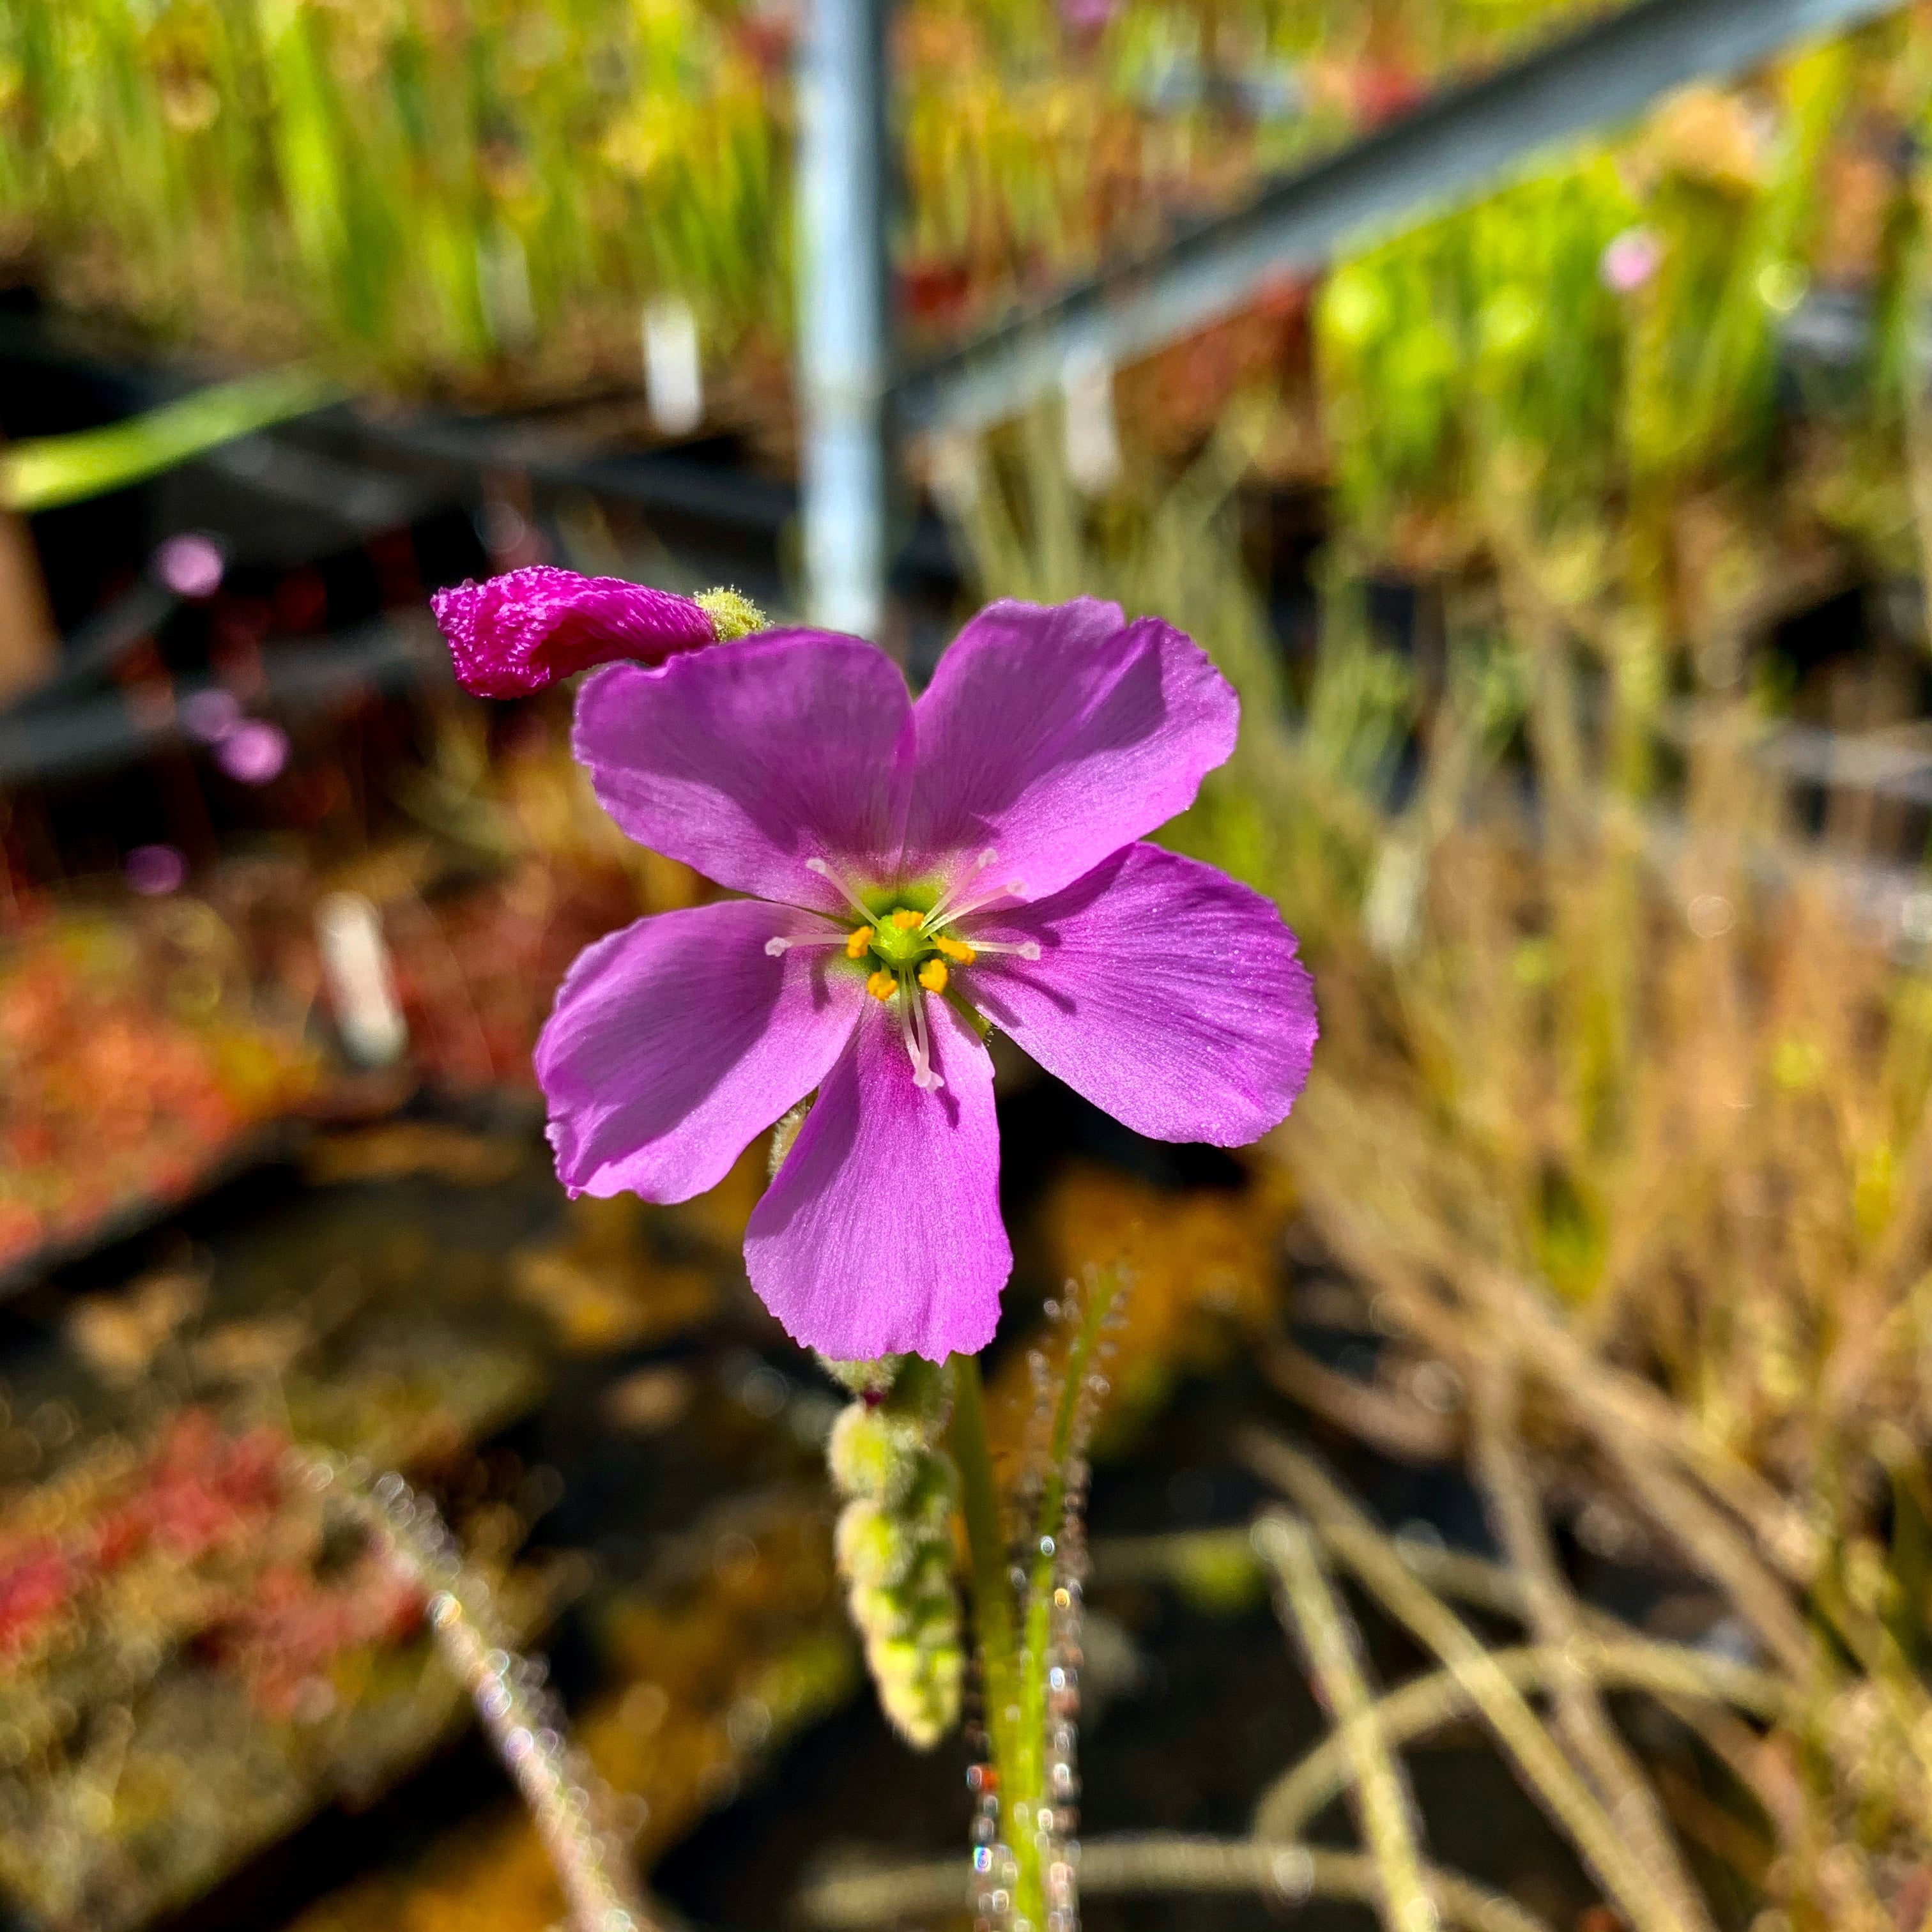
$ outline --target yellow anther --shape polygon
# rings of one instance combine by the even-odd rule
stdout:
[[[920,985],[930,993],[938,994],[944,992],[949,980],[948,969],[943,959],[931,958],[920,968],[917,976]]]
[[[890,922],[901,931],[910,931],[920,925],[924,916],[916,911],[904,908],[901,908],[893,911],[890,916]]]
[[[974,949],[966,942],[940,935],[934,937],[932,943],[938,951],[957,964],[967,965],[972,964],[976,956]]]
[[[896,988],[896,980],[894,975],[884,970],[874,970],[866,981],[866,990],[876,999],[882,1002],[890,998]]]
[[[845,944],[846,954],[848,958],[856,961],[862,958],[868,949],[874,935],[874,928],[869,926],[864,926],[854,930],[849,934]]]

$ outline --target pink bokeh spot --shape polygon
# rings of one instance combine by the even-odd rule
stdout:
[[[169,538],[157,549],[154,568],[161,581],[178,596],[192,601],[207,598],[220,587],[225,570],[225,561],[221,549],[212,538],[199,533],[188,532]]]
[[[150,843],[133,848],[126,856],[123,873],[131,890],[145,896],[162,896],[177,890],[186,880],[187,866],[184,856],[178,848],[166,843]]]
[[[1639,226],[1624,230],[1606,244],[1600,258],[1598,273],[1604,287],[1619,294],[1631,293],[1649,281],[1661,264],[1661,243],[1649,229]]]
[[[1096,37],[1108,26],[1119,10],[1120,0],[1060,0],[1059,11],[1062,23],[1070,32],[1082,36]]]
[[[182,722],[188,734],[202,743],[217,744],[225,740],[240,727],[244,719],[241,704],[232,693],[224,688],[215,688],[196,692],[183,700],[179,708]]]
[[[215,750],[216,761],[229,776],[243,784],[257,787],[270,782],[284,770],[290,747],[286,734],[278,725],[265,721],[251,720],[239,725],[223,738]]]

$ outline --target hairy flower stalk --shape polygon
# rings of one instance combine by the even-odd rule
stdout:
[[[982,1932],[1078,1932],[1077,1725],[1080,1706],[1080,1621],[1087,1566],[1084,1536],[1087,1443],[1108,1385],[1101,1364],[1112,1350],[1106,1331],[1118,1323],[1119,1276],[1092,1271],[1083,1289],[1072,1282],[1046,1312],[1066,1332],[1065,1358],[1056,1388],[1043,1351],[1031,1358],[1037,1398],[1030,1461],[1039,1488],[1024,1515],[1030,1526],[1020,1550],[1012,1551],[994,1514],[972,1508],[974,1490],[990,1496],[991,1466],[980,1465],[984,1430],[956,1428],[952,1438],[967,1491],[985,1742],[990,1759],[969,1774],[978,1802],[973,1843],[974,1916]],[[977,1402],[977,1364],[957,1364],[958,1385],[969,1406]]]
[[[573,1932],[652,1932],[611,1792],[568,1735],[561,1702],[545,1688],[543,1664],[517,1652],[496,1616],[487,1585],[464,1564],[460,1548],[432,1504],[392,1472],[371,1479],[367,1466],[325,1451],[299,1449],[290,1452],[297,1478],[318,1492],[334,1492],[357,1518],[382,1558],[424,1598],[426,1617],[439,1652],[470,1695],[488,1736],[519,1788],[565,1896]]]
[[[896,1730],[916,1749],[930,1749],[957,1723],[964,1660],[960,1600],[953,1573],[952,1526],[958,1484],[952,1463],[940,1444],[950,1411],[951,1375],[949,1368],[902,1356],[875,1363],[826,1364],[859,1397],[836,1418],[828,1444],[828,1462],[835,1486],[847,1500],[834,1533],[837,1562],[883,1709]]]

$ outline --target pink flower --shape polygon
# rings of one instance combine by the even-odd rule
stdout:
[[[1305,1080],[1316,1031],[1311,983],[1274,906],[1208,867],[1138,841],[1185,806],[1234,743],[1238,700],[1198,648],[1170,626],[1088,599],[1052,608],[1002,602],[968,624],[916,705],[890,661],[859,639],[810,632],[776,632],[733,648],[599,671],[581,692],[574,745],[603,804],[626,833],[746,896],[645,919],[591,946],[571,968],[536,1051],[560,1176],[573,1192],[681,1201],[716,1185],[748,1141],[816,1089],[816,1101],[748,1226],[745,1256],[753,1286],[795,1340],[840,1359],[977,1351],[992,1337],[1012,1257],[998,1210],[999,1147],[985,1030],[997,1025],[1046,1068],[1134,1130],[1162,1139],[1246,1144],[1285,1117]]]
[[[451,646],[458,682],[473,694],[501,699],[527,696],[561,677],[623,658],[657,665],[677,653],[740,635],[763,623],[754,610],[732,592],[706,592],[702,598],[686,598],[614,578],[590,577],[539,564],[441,591],[431,600],[436,620]]]

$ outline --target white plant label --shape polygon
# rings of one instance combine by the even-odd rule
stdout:
[[[680,298],[663,296],[646,304],[643,315],[643,350],[646,400],[653,424],[666,435],[687,436],[702,423],[704,408],[702,369],[697,320],[689,304]]]
[[[338,892],[323,897],[316,909],[315,929],[328,997],[345,1050],[359,1065],[385,1066],[398,1060],[408,1044],[407,1029],[395,993],[392,958],[377,908],[361,893]]]
[[[513,352],[526,350],[535,341],[537,331],[526,252],[519,236],[507,228],[499,228],[490,234],[479,236],[476,244],[478,284],[488,328],[498,347]]]
[[[1090,496],[1102,494],[1118,480],[1122,465],[1114,400],[1114,370],[1105,357],[1077,352],[1069,356],[1061,373],[1064,401],[1064,453],[1069,474],[1076,486]]]

